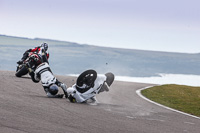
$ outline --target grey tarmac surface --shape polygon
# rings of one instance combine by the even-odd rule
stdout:
[[[28,75],[21,78],[16,78],[13,71],[0,71],[0,133],[200,133],[200,120],[195,118],[194,118],[168,110],[148,102],[141,98],[136,94],[136,90],[145,87],[152,85],[150,84],[123,82],[115,81],[111,87],[110,91],[107,93],[100,93],[97,98],[99,102],[97,105],[80,104],[70,103],[67,99],[63,98],[61,99],[47,98],[43,89],[40,83],[33,83]],[[76,77],[59,76],[55,76],[61,81],[70,86],[75,83]],[[61,89],[59,92],[62,93]]]

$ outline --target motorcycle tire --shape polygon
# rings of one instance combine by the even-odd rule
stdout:
[[[22,66],[22,68],[17,70],[17,72],[15,74],[16,77],[20,77],[27,74],[28,72],[27,68],[24,66]]]
[[[85,84],[91,87],[94,87],[91,85],[94,85],[94,81],[96,80],[97,76],[97,72],[96,71],[91,69],[92,70],[87,70],[80,74],[78,78],[77,77],[77,81],[76,84],[80,87],[84,85],[82,84]]]
[[[111,86],[112,82],[113,84],[114,78],[114,74],[110,72],[105,74],[107,78],[106,79],[106,83],[109,85],[107,86]]]

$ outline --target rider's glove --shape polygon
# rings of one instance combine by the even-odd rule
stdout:
[[[75,103],[76,101],[76,99],[71,95],[69,95],[68,100],[69,98],[70,102]]]
[[[19,60],[17,63],[18,65],[19,63],[19,65],[23,63],[23,60]]]

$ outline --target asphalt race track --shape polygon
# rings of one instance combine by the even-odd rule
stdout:
[[[200,133],[200,120],[198,119],[171,111],[151,103],[141,98],[136,94],[136,90],[145,87],[150,86],[150,84],[134,83],[115,81],[111,87],[111,90],[107,93],[101,93],[97,98],[99,102],[97,105],[71,103],[65,98],[59,99],[51,98],[47,98],[43,89],[40,83],[33,83],[29,77],[27,76],[20,78],[15,77],[14,72],[10,71],[0,71],[0,133]],[[56,76],[59,80],[70,86],[75,83],[76,77]],[[61,89],[59,93],[62,93]]]

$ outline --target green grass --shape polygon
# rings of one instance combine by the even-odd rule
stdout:
[[[180,85],[171,84],[167,85],[157,86],[150,88],[141,91],[142,95],[143,95],[151,100],[174,109],[187,113],[197,116],[200,116],[200,87],[195,87]]]

